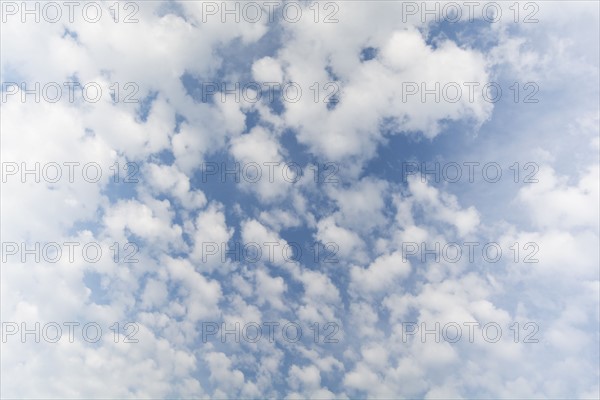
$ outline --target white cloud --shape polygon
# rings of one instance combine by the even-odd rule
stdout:
[[[408,179],[410,191],[418,205],[423,208],[431,219],[447,223],[453,225],[460,236],[463,237],[473,232],[480,222],[479,215],[476,209],[472,206],[464,210],[461,209],[455,196],[443,192],[425,183],[413,176]]]
[[[513,24],[511,3],[502,4],[503,21],[434,25],[421,22],[419,14],[403,20],[403,2],[333,2],[301,5],[304,17],[297,23],[221,23],[219,14],[204,22],[206,2],[140,2],[136,24],[114,23],[109,17],[99,22],[21,24],[18,16],[2,26],[2,81],[96,81],[104,94],[100,102],[20,102],[20,92],[2,103],[2,162],[97,162],[104,172],[97,183],[86,182],[76,169],[75,182],[21,184],[18,173],[2,185],[2,236],[6,242],[98,241],[105,256],[100,262],[20,262],[18,255],[2,265],[2,321],[97,321],[105,331],[98,344],[62,339],[57,343],[2,343],[3,397],[175,397],[256,398],[452,397],[597,398],[599,192],[597,86],[597,4],[539,3],[539,24]],[[509,178],[496,186],[437,186],[411,178],[407,185],[396,183],[394,164],[415,155],[498,160],[507,166],[533,158],[541,164],[537,183],[513,185]],[[479,98],[423,102],[419,94],[403,99],[404,83],[486,82],[493,79],[539,83],[541,104],[491,104]],[[268,319],[301,322],[305,336],[299,343],[199,343],[200,325],[203,321],[256,322]],[[282,111],[268,102],[200,101],[202,81],[249,79],[299,83],[304,91],[299,102],[284,102]],[[498,240],[505,251],[501,263],[402,262],[401,243],[472,240]],[[403,340],[402,323],[413,320],[432,328],[436,322],[496,321],[504,333],[499,343],[461,341]],[[196,186],[203,163],[228,154],[238,163],[261,165],[263,174],[259,183],[240,182],[231,194],[218,185]],[[303,260],[290,262],[281,255],[288,235],[306,242],[336,243],[338,263],[312,263],[312,250],[304,248]],[[234,237],[244,243],[259,242],[263,258],[258,262],[223,260],[223,249]],[[283,166],[274,167],[275,182],[269,182],[265,162],[303,162],[305,176],[296,185],[282,179]],[[339,167],[338,185],[319,185],[311,179],[311,167],[332,161]],[[514,342],[512,323],[536,322],[539,343]],[[336,323],[338,343],[314,343],[307,327]],[[115,343],[110,325],[136,322],[138,343]],[[128,161],[140,166],[138,183],[114,182],[113,167],[117,161],[121,172]],[[111,245],[137,241],[136,262],[114,261]],[[535,263],[514,262],[509,248],[518,241],[521,259],[530,253],[527,243],[539,245]],[[116,81],[122,101],[131,81],[142,104],[111,101]],[[322,98],[337,87],[324,84],[336,80],[340,102],[329,107]],[[338,23],[314,23],[316,8],[321,20],[333,9]],[[361,51],[372,46],[372,60],[361,59]],[[276,244],[272,263],[265,242]],[[209,242],[217,252],[204,260]],[[101,4],[104,15],[110,16],[109,3]],[[315,82],[321,98],[314,102]],[[197,83],[181,82],[184,74]]]
[[[381,294],[385,293],[386,289],[399,285],[399,280],[406,277],[410,272],[410,264],[399,251],[391,254],[381,256],[365,269],[357,266],[352,266],[351,273],[352,284],[353,289],[360,293]]]
[[[596,206],[600,203],[600,166],[596,164],[586,169],[581,175],[575,185],[568,183],[566,178],[557,176],[554,170],[548,166],[542,166],[536,176],[539,182],[530,184],[519,191],[518,200],[523,203],[530,211],[531,218],[536,227],[544,229],[550,227],[559,229],[588,228],[597,231],[599,227],[600,212]]]
[[[264,57],[254,62],[252,66],[252,71],[254,79],[260,82],[276,82],[278,83],[283,81],[283,72],[281,66],[278,61],[270,57]]]
[[[193,248],[190,254],[190,258],[194,261],[199,268],[204,271],[212,271],[219,268],[223,272],[229,268],[228,263],[224,258],[228,243],[234,233],[234,229],[227,226],[222,206],[216,203],[211,203],[208,208],[198,213],[195,222],[195,230],[193,233]]]

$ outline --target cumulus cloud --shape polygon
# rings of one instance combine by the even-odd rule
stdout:
[[[599,169],[598,150],[598,5],[591,2],[487,5],[501,19],[494,23],[476,6],[473,20],[435,22],[432,13],[422,18],[424,3],[388,2],[290,2],[272,7],[259,5],[263,18],[250,23],[243,18],[253,5],[245,3],[159,2],[99,4],[103,17],[96,24],[85,20],[76,9],[74,22],[25,22],[9,8],[22,3],[3,2],[2,49],[2,270],[2,396],[38,398],[157,397],[210,398],[598,398]],[[459,161],[492,160],[503,167],[501,182],[443,182],[400,176],[406,160]],[[497,261],[460,259],[405,257],[408,241],[434,250],[439,243],[496,242],[503,252]],[[250,81],[300,87],[298,99],[278,89],[254,102],[230,89]],[[205,181],[209,162],[239,165],[240,182]],[[264,326],[260,340],[251,342],[233,328],[272,321],[280,324],[271,337]],[[92,83],[102,96],[92,102],[78,89],[71,100],[63,82]],[[499,102],[488,102],[480,87],[494,80],[504,90]],[[53,81],[64,89],[58,101],[48,101],[48,92],[30,92]],[[98,324],[103,331],[98,341],[88,341],[81,331],[86,322]],[[302,337],[292,341],[280,332],[283,325],[294,322],[302,329]],[[535,181],[523,181],[523,165],[535,165]],[[100,250],[96,261],[80,250],[88,242]],[[64,328],[54,344],[49,337],[55,323]],[[243,250],[251,244],[261,253],[256,260]],[[452,2],[435,6],[438,21]],[[63,322],[77,322],[73,341]],[[215,333],[206,341],[207,325],[228,331]],[[77,243],[72,261],[65,243]],[[297,22],[287,20],[295,10],[302,14]],[[137,23],[121,23],[131,11]],[[254,171],[262,172],[254,182],[246,178]],[[529,94],[538,102],[522,102]]]

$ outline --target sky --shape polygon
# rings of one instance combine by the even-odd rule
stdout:
[[[334,399],[357,398],[548,398],[591,399],[600,397],[600,240],[599,3],[592,1],[405,2],[399,1],[223,1],[168,1],[0,2],[1,292],[0,395],[4,398],[289,398]]]

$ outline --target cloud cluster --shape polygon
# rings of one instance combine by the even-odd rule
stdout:
[[[252,22],[206,18],[207,1],[135,3],[137,23],[125,24],[105,18],[98,22],[24,23],[14,15],[2,23],[2,261],[1,278],[3,396],[38,398],[124,397],[247,398],[405,398],[598,398],[599,193],[598,127],[598,4],[538,3],[538,24],[513,23],[513,9],[502,3],[502,20],[491,24],[479,15],[473,22],[441,23],[406,14],[405,2],[357,2],[297,3],[305,17],[294,23],[280,19]],[[494,162],[519,169],[529,161],[538,166],[533,184],[504,175],[500,182],[441,183],[414,176],[399,181],[399,164],[410,159]],[[434,249],[438,243],[495,242],[504,250],[500,262],[405,257],[406,242]],[[295,84],[303,94],[294,102],[278,91],[255,102],[231,92],[235,82]],[[206,162],[264,166],[258,181],[206,179]],[[540,103],[513,102],[514,82],[538,84]],[[35,102],[36,81],[41,88],[53,81],[65,90],[59,101],[51,103],[43,91]],[[496,80],[505,92],[501,102],[488,102],[479,87]],[[93,102],[78,88],[71,99],[64,83],[82,86],[91,83],[102,94]],[[205,99],[206,83],[225,83],[229,89]],[[335,13],[336,23],[314,22],[315,11]],[[260,340],[247,339],[257,326],[262,326]],[[263,256],[254,260],[245,253],[251,246]],[[448,97],[457,86],[463,91],[461,98]],[[72,260],[64,243],[75,243]],[[62,256],[54,261],[56,245],[61,244]],[[110,16],[110,4],[101,3],[104,14]],[[98,325],[99,340],[89,340]],[[469,83],[478,83],[471,99]]]

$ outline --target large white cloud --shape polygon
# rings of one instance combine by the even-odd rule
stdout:
[[[136,24],[115,23],[108,17],[95,25],[79,18],[73,23],[20,23],[17,16],[2,24],[2,82],[98,82],[104,95],[96,104],[64,96],[58,103],[21,101],[18,90],[2,103],[2,168],[38,163],[63,165],[61,182],[22,183],[19,170],[2,183],[2,243],[98,242],[104,254],[101,260],[20,261],[21,254],[10,255],[2,267],[2,322],[97,322],[105,331],[99,343],[69,342],[65,329],[59,343],[21,343],[20,333],[3,337],[1,366],[4,376],[3,397],[208,397],[369,398],[388,397],[539,397],[598,398],[598,392],[598,137],[598,5],[590,3],[518,3],[522,15],[539,6],[539,24],[514,24],[509,3],[502,3],[502,21],[438,25],[422,21],[419,14],[407,16],[404,2],[337,2],[302,4],[303,18],[298,22],[220,22],[220,14],[205,20],[208,2],[140,2]],[[539,166],[536,183],[511,182],[511,175],[496,185],[453,185],[411,178],[401,182],[381,172],[405,160],[417,146],[433,158],[495,160],[505,166],[534,160]],[[269,320],[298,322],[305,329],[302,341],[250,342],[202,342],[202,322],[259,323]],[[498,241],[505,253],[497,263],[404,260],[403,242],[434,246],[435,242]],[[201,102],[201,82],[233,80],[300,84],[302,99],[270,105],[264,96],[258,104],[217,94],[211,102]],[[541,104],[493,104],[477,95],[470,102],[464,82],[537,82]],[[243,164],[259,163],[264,174],[258,183],[241,182],[229,192],[225,185],[199,185],[203,164],[223,155]],[[406,334],[406,324],[461,324],[477,321],[474,344],[467,340],[467,328],[457,343]],[[314,262],[307,246],[301,260],[287,260],[280,250],[294,241],[303,246],[334,244],[336,263]],[[411,82],[428,87],[456,82],[464,90],[458,102],[406,94]],[[275,167],[275,181],[267,180],[265,162],[299,162],[305,173],[296,184],[282,179],[283,166]],[[225,247],[258,242],[263,256],[257,261],[223,258]],[[336,161],[338,183],[314,182],[310,168]],[[499,323],[504,333],[496,344],[481,340],[486,322]],[[93,162],[100,166],[103,176],[92,184],[81,176],[81,166]],[[536,323],[538,343],[523,342],[527,321]],[[137,343],[124,343],[126,321],[135,322]],[[73,183],[68,181],[63,162],[78,162]],[[123,259],[126,243],[135,242],[135,263]],[[127,162],[135,163],[137,182],[125,182]],[[328,323],[336,325],[336,343],[323,341]],[[321,20],[333,9],[337,23],[314,23],[316,8]],[[325,96],[340,88],[336,106],[323,102]],[[378,151],[392,142],[397,156],[382,156]],[[141,104],[122,101],[132,88]],[[510,326],[519,321],[520,337],[516,344]],[[109,327],[120,322],[119,344]],[[510,248],[517,242],[520,253],[516,263]],[[118,81],[120,102],[110,98]],[[537,262],[523,262],[533,248]],[[317,322],[321,341],[312,338]],[[115,261],[115,242],[121,252]],[[110,3],[102,3],[107,17]]]

